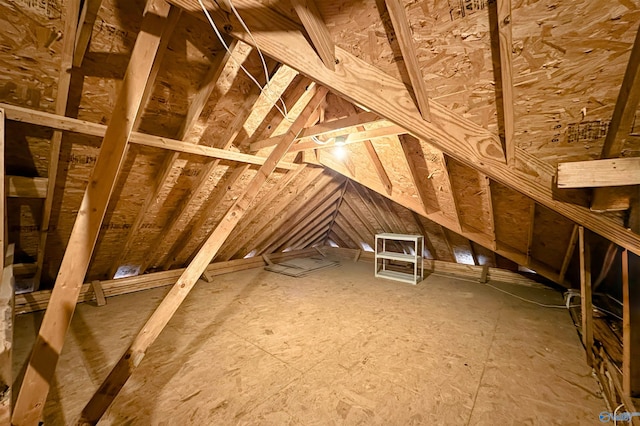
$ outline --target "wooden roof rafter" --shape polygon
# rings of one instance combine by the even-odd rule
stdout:
[[[206,268],[210,263],[258,194],[261,188],[276,168],[277,164],[286,154],[295,137],[309,117],[324,99],[327,90],[321,86],[303,112],[290,127],[287,138],[282,140],[271,153],[258,172],[211,233],[183,273],[129,347],[82,411],[80,422],[97,423],[143,358],[147,350],[156,339],[182,303]],[[133,363],[129,360],[133,357]]]
[[[394,31],[398,40],[403,59],[412,84],[413,92],[417,102],[417,106],[422,117],[427,121],[431,121],[431,116],[427,91],[421,69],[418,62],[411,29],[401,0],[385,0],[386,8],[389,14]]]
[[[273,252],[277,247],[283,243],[283,239],[299,222],[299,218],[305,218],[314,214],[315,211],[325,209],[337,202],[340,198],[340,194],[339,187],[344,183],[336,180],[334,176],[324,176],[323,181],[306,196],[301,197],[274,220],[270,220],[266,226],[262,226],[259,233],[255,237],[255,241],[251,245],[258,255],[266,253]],[[245,254],[252,248],[246,245],[244,249],[235,253],[234,255]]]
[[[411,210],[412,215],[417,226],[420,232],[424,237],[424,241],[425,245],[431,256],[431,258],[437,260],[437,253],[431,239],[432,238],[429,233],[426,229],[419,214]]]
[[[216,159],[204,165],[196,180],[179,205],[173,212],[158,234],[155,244],[151,244],[150,248],[162,247],[166,239],[170,238],[193,209],[193,203],[206,188],[220,164],[220,160]],[[228,150],[231,146],[257,103],[266,98],[261,90],[254,89],[245,99],[241,106],[240,111],[229,126],[218,143],[222,150]],[[181,249],[177,245],[178,241],[184,241],[179,237],[174,243],[164,262],[160,261],[164,270],[169,268],[176,250]],[[240,178],[244,172],[234,174],[235,180],[226,183],[227,187],[233,186],[236,180]],[[278,73],[285,68],[279,68],[273,76],[273,80],[277,81],[283,73]],[[206,206],[215,206],[218,202],[211,200],[211,195]],[[153,259],[151,264],[155,264],[157,260],[157,255],[150,257]],[[268,101],[272,108],[277,98]],[[248,170],[248,166],[243,166],[244,171]],[[220,197],[212,196],[219,201]],[[189,230],[184,227],[183,232]],[[206,102],[206,98],[202,104]]]
[[[383,122],[392,125],[386,120],[381,120],[377,114],[369,112],[361,112],[343,118],[334,120],[321,122],[311,127],[303,129],[298,136],[297,140],[325,135],[325,134],[336,133],[350,134],[353,127],[360,126],[365,126],[373,124],[378,124]],[[282,136],[274,136],[251,143],[250,150],[252,152],[277,144]]]
[[[335,71],[336,60],[335,57],[335,47],[331,36],[325,24],[314,0],[292,0],[291,2],[293,7],[301,21],[315,48],[320,58],[326,67],[331,71]]]
[[[607,159],[619,157],[629,135],[636,116],[636,111],[640,102],[640,28],[639,26],[634,42],[612,117],[603,146],[600,158]],[[625,190],[596,188],[593,193],[591,209],[596,211],[617,210],[628,209],[630,200],[626,194],[619,193]]]
[[[416,211],[416,206],[404,205],[403,201],[394,196],[391,197],[393,201],[421,215],[443,227],[449,229],[470,240],[485,247],[510,260],[533,269],[540,275],[562,285],[566,285],[564,281],[560,281],[558,271],[547,265],[531,259],[527,266],[527,258],[526,253],[521,252],[499,241],[495,245],[495,249],[493,249],[494,241],[490,235],[471,229],[464,229],[458,232],[456,223],[447,216],[445,216],[440,212],[428,213],[421,211]],[[322,161],[324,166],[337,172],[371,190],[372,193],[376,192],[375,187],[371,182],[352,175],[347,174],[345,170],[336,168],[333,164],[326,161]],[[384,229],[393,229],[394,225],[386,224]],[[385,213],[378,213],[378,217],[383,216]],[[379,196],[385,198],[380,193]],[[376,207],[380,207],[371,202]]]
[[[621,226],[608,218],[597,215],[582,207],[554,198],[551,184],[555,172],[547,167],[538,167],[536,157],[516,148],[518,158],[531,167],[536,167],[539,174],[536,178],[525,172],[506,165],[501,142],[497,136],[431,100],[432,123],[422,120],[403,84],[385,74],[366,62],[336,47],[336,57],[340,62],[335,73],[329,71],[321,65],[307,60],[312,51],[296,24],[274,11],[253,0],[238,0],[235,4],[240,8],[243,18],[252,29],[254,38],[266,54],[298,70],[346,99],[377,113],[408,130],[417,137],[431,141],[449,155],[528,196],[545,206],[589,228],[614,242],[635,252],[640,252],[640,236],[628,232]],[[248,41],[247,35],[240,30],[233,18],[218,13],[221,22],[230,22],[232,27],[230,35]],[[198,16],[200,12],[193,0],[170,0]],[[272,28],[279,29],[276,37]],[[353,79],[357,75],[357,84]]]
[[[60,355],[72,316],[68,309],[76,304],[105,213],[127,148],[127,144],[151,70],[163,32],[163,28],[171,8],[164,0],[149,0],[146,6],[141,29],[136,41],[120,94],[116,102],[112,119],[106,130],[103,142],[79,211],[69,241],[44,318],[27,367],[21,389],[16,400],[12,424],[35,424],[40,420],[56,366],[57,357],[52,361],[52,354]]]
[[[79,0],[71,0],[65,4],[65,16],[63,34],[63,45],[61,55],[60,69],[55,107],[56,114],[66,115],[66,111],[71,83],[71,75],[73,63],[73,54],[80,2]],[[57,178],[63,133],[55,130],[50,143],[47,193],[44,204],[40,228],[40,236],[36,258],[36,271],[34,279],[34,290],[38,290],[42,276],[48,235],[54,199],[55,185]]]
[[[253,155],[185,142],[138,132],[132,132],[128,143],[131,143],[166,150],[243,163],[259,165],[264,164],[266,157]],[[104,137],[107,126],[99,124],[29,109],[1,103],[0,108],[5,109],[6,118],[12,121],[27,123],[92,136]],[[276,167],[293,171],[298,165],[282,160]]]
[[[512,39],[512,33],[511,0],[497,0],[488,3],[492,58],[494,73],[496,77],[496,87],[500,133],[508,166],[515,167],[516,154],[515,129],[514,98],[512,55],[513,46]]]
[[[321,194],[325,197],[329,197],[335,188],[331,185],[334,177],[325,175],[320,168],[311,168],[297,183],[298,190],[294,190],[293,186],[287,188],[276,185],[276,189],[272,192],[277,194],[280,202],[273,204],[262,202],[251,209],[248,217],[239,224],[239,235],[233,240],[223,246],[215,260],[229,260],[241,251],[249,252],[254,249],[258,252],[266,238],[276,238],[274,230],[279,229],[286,219]]]
[[[74,46],[73,61],[73,67],[81,67],[84,58],[90,42],[94,25],[101,5],[103,0],[84,0],[80,14],[80,27],[76,33]]]

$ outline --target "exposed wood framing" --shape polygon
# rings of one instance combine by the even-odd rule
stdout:
[[[358,229],[358,233],[363,237],[363,241],[375,241],[376,230],[368,221],[364,220],[357,206],[353,205],[349,199],[345,197],[339,212],[343,216],[348,219],[349,223],[356,229]]]
[[[182,10],[176,7],[172,7],[169,13],[164,29],[163,36],[160,41],[154,61],[148,78],[148,82],[145,87],[133,127],[133,130],[139,130],[142,120],[144,111],[151,98],[155,88],[155,82],[163,64],[163,59],[171,38],[182,13]]]
[[[634,121],[637,108],[640,101],[640,29],[639,27],[631,52],[629,60],[605,140],[600,158],[605,159],[619,157],[629,135]],[[619,197],[619,189],[604,189],[596,188],[593,194],[591,206],[592,210],[597,211],[625,209],[629,208],[629,197]]]
[[[531,253],[532,253],[533,245],[534,233],[535,225],[536,203],[531,200],[529,210],[529,220],[527,242],[527,250],[526,254],[527,258],[527,265],[531,262],[532,258]]]
[[[347,134],[345,140],[339,143],[346,145],[349,144],[362,142],[383,137],[395,136],[401,134],[407,133],[406,129],[398,125],[390,124],[389,126],[367,130],[363,130]],[[324,144],[320,145],[313,141],[302,141],[301,141],[293,145],[290,152],[296,152],[313,149],[323,149],[332,148],[338,145],[335,140],[331,140]]]
[[[81,204],[52,293],[50,306],[45,313],[14,409],[12,425],[33,425],[40,421],[48,392],[82,284],[118,173],[126,153],[127,143],[141,100],[170,8],[164,0],[149,0],[146,6],[141,29],[138,35],[121,89],[95,165]]]
[[[205,146],[137,132],[132,132],[129,141],[131,143],[178,152],[244,163],[260,165],[264,164],[266,157],[262,157]],[[104,137],[107,127],[103,125],[57,115],[1,103],[0,107],[5,109],[6,118],[13,121],[22,122],[93,136]],[[289,162],[281,161],[276,167],[293,171],[298,165]]]
[[[2,253],[2,280],[0,283],[0,389],[3,389],[0,393],[0,424],[7,425],[11,425],[11,417],[13,385],[12,360],[13,348],[14,308],[15,281],[13,271],[13,253],[14,247],[13,244],[8,247],[6,254],[9,255],[4,259],[5,252],[3,248]]]
[[[324,217],[321,216],[310,222],[301,230],[295,234],[284,243],[285,248],[297,249],[299,247],[303,248],[308,244],[325,235],[329,230],[330,224],[332,220],[331,216],[326,216]]]
[[[489,235],[479,232],[472,231],[468,229],[459,232],[455,222],[440,212],[428,213],[416,210],[416,206],[408,205],[404,205],[401,199],[394,198],[393,200],[401,205],[429,219],[444,228],[447,228],[474,242],[494,251],[498,254],[518,264],[527,266],[535,270],[538,274],[551,280],[563,286],[570,288],[570,284],[560,280],[558,272],[548,265],[530,259],[528,266],[527,263],[527,255],[503,243],[496,243]],[[375,185],[368,181],[355,176],[337,168],[331,163],[323,160],[323,165],[370,189],[371,193],[375,193]],[[373,206],[378,209],[377,220],[381,221],[384,217],[384,213],[379,211],[379,207],[372,201]],[[386,231],[394,231],[393,226],[386,222],[382,222]],[[353,187],[357,189],[358,186],[354,184]],[[364,198],[368,195],[360,195]]]
[[[96,300],[96,302],[98,306],[102,306],[106,305],[106,301],[103,289],[99,280],[95,280],[91,282],[91,287],[94,293]]]
[[[492,241],[491,246],[487,248],[493,250],[496,246],[495,215],[493,205],[491,189],[491,181],[489,177],[479,172],[479,182],[484,191],[484,195],[488,205],[489,209],[489,234]]]
[[[387,217],[379,204],[372,198],[372,194],[364,187],[359,187],[359,185],[356,185],[352,179],[350,181],[351,186],[358,195],[365,206],[369,209],[370,213],[374,216],[380,225],[383,232],[391,232],[396,231],[391,223],[387,221]]]
[[[412,211],[413,216],[417,226],[420,232],[424,237],[425,246],[431,255],[433,260],[437,259],[437,253],[431,241],[431,239],[422,222],[420,215]]]
[[[419,141],[415,140],[415,138],[411,141],[412,136],[404,135],[406,136],[401,136],[397,139],[399,144],[402,149],[404,155],[403,158],[410,173],[410,177],[418,195],[420,204],[426,213],[427,211],[427,201],[428,197],[426,193],[426,190],[421,183],[420,175],[417,167],[412,159],[410,152],[414,149],[416,142],[419,146]]]
[[[631,185],[636,185],[640,184],[640,157],[622,158],[562,163],[558,163],[557,183],[559,188],[572,188],[605,187]]]
[[[572,232],[563,261],[559,275],[559,281],[563,282],[570,263],[573,256],[576,244],[578,240],[578,230],[579,226],[574,224]]]
[[[55,106],[55,114],[65,115],[67,106],[73,62],[74,48],[78,14],[81,0],[71,0],[65,3],[65,18],[63,32],[63,44],[61,54],[60,71],[58,79],[57,92]],[[58,130],[53,133],[50,145],[49,154],[47,196],[44,203],[40,225],[40,235],[36,259],[36,273],[34,279],[34,290],[38,289],[40,284],[45,256],[49,226],[53,205],[56,178],[58,173],[59,159],[63,133]]]
[[[227,191],[213,191],[209,198],[200,210],[199,214],[195,215],[185,229],[182,235],[174,241],[166,255],[162,258],[158,258],[159,253],[157,249],[168,235],[164,232],[160,232],[149,249],[155,250],[154,254],[150,254],[141,267],[141,270],[145,270],[151,266],[155,266],[161,264],[162,270],[168,270],[175,262],[188,241],[194,237],[189,230],[198,230],[202,228],[209,218],[209,212],[219,204],[225,197]],[[249,165],[245,165],[234,168],[229,174],[227,178],[223,180],[221,187],[226,188],[233,188],[240,179],[249,169]],[[166,225],[162,230],[167,229]],[[173,225],[169,222],[168,224]]]
[[[102,0],[85,0],[80,14],[80,27],[76,32],[73,57],[73,67],[81,67],[85,55],[89,45],[95,21],[102,2]]]
[[[362,243],[366,240],[361,237],[355,228],[353,228],[351,224],[347,218],[346,218],[339,212],[332,226],[337,226],[341,229],[343,233],[347,235],[350,240],[354,243],[355,248],[362,249]]]
[[[6,201],[5,180],[5,120],[5,114],[4,109],[0,108],[0,267],[0,271],[4,268],[5,250],[8,244],[7,215]]]
[[[212,232],[193,260],[143,327],[140,333],[134,338],[133,342],[85,407],[82,412],[80,421],[95,424],[101,417],[144,357],[147,350],[156,339],[180,306],[219,249],[247,210],[250,204],[293,142],[295,137],[311,114],[320,104],[327,92],[325,88],[320,87],[305,110],[289,128],[289,137],[281,142],[271,153],[265,163]]]
[[[636,398],[640,396],[640,287],[637,283],[633,283],[630,277],[632,273],[629,268],[629,253],[625,249],[622,254],[622,274],[623,296],[623,388],[625,395]]]
[[[333,176],[327,184],[318,184],[319,190],[310,193],[288,206],[282,215],[277,216],[266,223],[259,223],[259,231],[256,235],[255,241],[250,243],[258,254],[273,252],[279,245],[283,243],[282,236],[291,230],[297,223],[298,219],[313,215],[315,211],[325,209],[336,202],[340,197],[340,192],[337,190],[341,182],[336,182]],[[233,255],[237,256],[246,254],[251,248],[244,244],[244,248]]]
[[[635,253],[640,253],[640,236],[632,234],[613,220],[594,213],[583,207],[553,198],[552,183],[555,171],[543,164],[532,154],[516,149],[518,158],[536,168],[537,176],[506,165],[501,142],[495,135],[430,99],[432,123],[422,119],[403,83],[377,69],[371,65],[336,46],[336,57],[340,62],[333,73],[322,65],[306,59],[315,54],[296,24],[255,0],[238,0],[233,3],[242,10],[242,16],[254,33],[254,38],[264,52],[275,59],[297,70],[356,104],[375,112],[406,129],[418,138],[429,141],[449,155],[555,211]],[[233,18],[212,8],[212,12],[223,21],[230,21],[230,34],[247,42],[252,42]],[[198,16],[201,14],[200,7],[195,0],[169,0]]]
[[[475,266],[480,266],[475,250],[473,246],[473,242],[471,240],[467,240],[472,258]]]
[[[44,178],[15,176],[10,176],[5,176],[6,194],[7,197],[23,198],[46,198],[48,189],[48,179]]]
[[[344,118],[322,122],[302,130],[296,139],[299,140],[316,136],[320,136],[331,133],[341,133],[345,135],[351,133],[354,127],[383,123],[388,127],[393,124],[385,120],[381,120],[377,114],[369,112],[361,112]],[[254,152],[267,147],[276,145],[283,136],[279,135],[263,139],[259,141],[251,143],[250,150]]]
[[[309,215],[302,216],[302,220],[297,223],[294,227],[289,230],[281,237],[265,249],[266,252],[274,252],[284,250],[294,242],[299,242],[294,239],[308,235],[309,231],[318,227],[320,222],[327,226],[330,230],[336,215],[344,197],[344,191],[346,187],[346,180],[340,191],[340,195],[337,200],[333,197],[329,198],[321,204],[314,208],[313,213]],[[329,210],[333,206],[333,211]]]
[[[198,178],[192,187],[164,225],[158,234],[155,243],[150,246],[150,249],[157,253],[154,247],[162,247],[165,239],[175,231],[178,227],[185,215],[190,212],[191,204],[201,193],[220,164],[220,160],[216,160],[204,166],[201,171]],[[254,107],[260,98],[261,91],[254,91],[246,97],[239,114],[234,119],[227,129],[224,136],[221,140],[221,145],[222,149],[227,150],[231,147],[240,130],[242,129],[247,119],[250,115]],[[174,244],[170,254],[167,258],[167,262],[164,267],[168,268],[173,260],[172,254],[178,254],[174,251],[181,247]],[[235,179],[227,183],[227,187],[232,186],[235,182],[243,173],[235,174]],[[276,82],[280,77],[282,73],[277,73],[272,77]],[[277,97],[271,101],[271,107],[277,101]],[[211,207],[215,206],[214,200],[207,206]],[[224,193],[222,193],[216,202],[221,200]],[[150,258],[156,259],[155,255]],[[209,198],[216,198],[215,194],[214,196]],[[216,78],[220,75],[217,73]]]
[[[511,0],[496,0],[488,3],[491,39],[492,43],[492,55],[498,102],[498,115],[500,123],[501,137],[508,165],[515,166],[516,146],[514,131],[515,127],[513,85],[512,48]]]
[[[460,233],[462,230],[462,224],[460,212],[458,203],[449,170],[448,157],[442,153],[441,153],[443,168],[443,172],[448,191],[447,191],[450,195],[452,204],[454,207],[454,211],[455,217],[453,218],[456,224],[456,232]]]
[[[14,287],[11,281],[13,277],[13,267],[9,265],[5,258],[7,251],[7,236],[5,226],[6,221],[5,188],[4,182],[5,176],[5,127],[4,110],[0,109],[0,270],[3,274],[0,284],[0,388],[5,389],[0,396],[0,424],[8,426],[11,422],[12,394],[13,383],[12,364],[12,340],[14,311],[13,307]]]
[[[178,133],[178,139],[184,140],[196,123],[208,101],[217,83],[229,60],[236,50],[238,45],[237,40],[224,40],[228,47],[229,51],[225,51],[221,54],[216,56],[210,65],[208,70],[195,95],[191,100],[185,119],[182,124]]]
[[[296,171],[288,172],[286,176],[279,180],[271,192],[265,195],[255,207],[248,212],[243,220],[236,229],[238,237],[236,243],[223,248],[220,253],[221,258],[229,258],[239,250],[249,239],[253,239],[257,234],[251,233],[248,235],[244,232],[252,222],[258,218],[263,218],[265,225],[269,221],[273,219],[273,215],[269,213],[269,206],[273,207],[274,200],[278,199],[277,205],[282,209],[273,209],[273,214],[276,214],[287,208],[296,196],[296,192],[292,191],[287,194],[283,194],[285,190],[290,186],[291,182],[302,172],[302,168]],[[301,188],[307,188],[310,183],[317,179],[322,172],[319,167],[307,173],[304,179],[299,182]]]
[[[312,169],[297,183],[296,187],[300,188],[300,192],[281,184],[287,180],[287,176],[277,184],[273,192],[277,192],[278,203],[268,204],[264,202],[249,211],[237,229],[238,233],[236,238],[224,246],[216,258],[218,260],[227,260],[239,254],[246,253],[254,248],[259,255],[269,250],[260,250],[262,246],[266,246],[272,243],[276,237],[276,231],[282,229],[283,221],[289,221],[294,217],[311,213],[311,210],[302,210],[301,213],[295,213],[300,209],[311,205],[312,201],[319,193],[327,196],[336,189],[329,185],[333,178],[324,174],[321,169]],[[265,243],[265,238],[272,238]]]
[[[379,157],[371,140],[365,140],[364,143],[366,151],[373,166],[383,186],[387,192],[387,194],[391,195],[393,187],[392,183],[388,176],[384,167]]]
[[[592,350],[593,344],[593,318],[591,276],[590,247],[586,238],[584,227],[580,226],[579,231],[580,270],[581,294],[582,337],[583,342],[586,352],[587,364],[593,367],[593,354]]]
[[[327,68],[334,71],[336,62],[335,53],[335,47],[333,41],[314,0],[292,0],[291,3],[301,21],[322,61]]]
[[[111,280],[100,281],[106,298],[160,287],[173,285],[186,268],[176,269]],[[50,290],[41,290],[33,293],[15,295],[15,313],[20,314],[33,312],[46,309],[48,305],[51,292]],[[263,258],[257,257],[243,259],[237,259],[232,261],[211,263],[207,267],[206,271],[208,275],[215,276],[264,266]],[[272,261],[276,261],[298,257],[304,257],[316,251],[302,250],[269,255]],[[77,303],[92,302],[95,298],[90,283],[84,283]]]
[[[421,69],[417,59],[417,54],[414,45],[412,32],[404,8],[403,2],[399,0],[385,0],[385,2],[402,55],[412,86],[415,97],[417,101],[417,106],[422,116],[426,120],[431,121],[428,95]]]
[[[447,246],[449,252],[451,256],[454,263],[457,263],[457,257],[456,257],[454,248],[451,244],[450,240],[448,237],[447,230],[444,226],[440,225],[441,231],[444,237],[444,240]]]
[[[375,236],[378,232],[375,226],[368,221],[365,215],[356,203],[349,197],[343,197],[342,210],[347,209],[351,210],[355,216],[360,223],[367,231],[371,237],[371,241],[375,240]]]

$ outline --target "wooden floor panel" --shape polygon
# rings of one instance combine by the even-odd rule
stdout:
[[[343,260],[342,266],[321,271],[303,278],[293,278],[255,269],[217,277],[211,285],[200,281],[124,388],[101,423],[105,425],[220,424],[498,424],[597,424],[599,412],[607,410],[584,359],[584,353],[566,309],[544,308],[523,302],[479,283],[432,275],[417,286],[373,278],[373,264]],[[45,411],[45,424],[71,424],[104,376],[167,290],[159,289],[109,298],[106,306],[78,305]],[[42,314],[26,314],[16,317],[14,369],[19,372],[26,358]],[[516,285],[494,284],[503,289],[543,303],[562,304],[562,297],[555,291]]]

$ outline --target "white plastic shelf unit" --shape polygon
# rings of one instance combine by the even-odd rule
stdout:
[[[379,277],[409,283],[414,285],[423,280],[424,242],[424,237],[421,235],[412,235],[388,233],[383,233],[375,235],[375,277]],[[401,241],[413,243],[413,254],[408,254],[392,251],[388,251],[388,241]],[[393,260],[413,264],[413,274],[395,271],[387,269],[389,261]]]

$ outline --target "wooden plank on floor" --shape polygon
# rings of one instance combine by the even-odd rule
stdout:
[[[144,357],[147,350],[166,326],[224,242],[229,236],[275,168],[278,162],[284,157],[295,138],[310,116],[324,99],[327,93],[327,89],[320,87],[305,109],[290,127],[285,137],[274,149],[258,172],[212,232],[192,261],[143,327],[123,356],[116,364],[82,411],[80,422],[95,424],[102,416]]]
[[[108,202],[126,153],[127,143],[160,41],[165,21],[171,7],[162,0],[149,0],[145,9],[141,30],[138,35],[121,89],[94,168],[76,219],[56,281],[49,305],[42,322],[15,406],[12,421],[14,425],[33,425],[40,421],[48,393],[79,294],[107,208]]]

